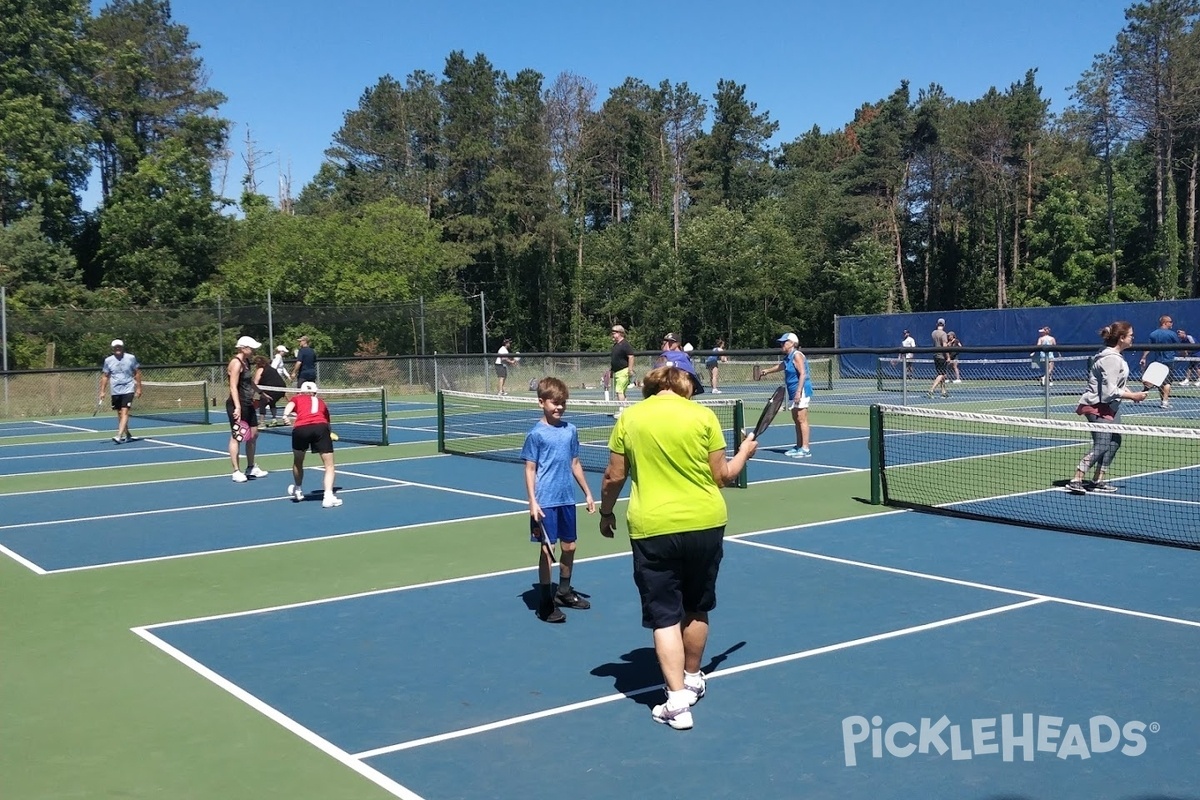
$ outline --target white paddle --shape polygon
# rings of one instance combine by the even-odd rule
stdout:
[[[1155,362],[1148,365],[1145,369],[1142,375],[1141,380],[1144,385],[1155,388],[1160,388],[1169,377],[1170,369],[1168,365],[1164,362]]]

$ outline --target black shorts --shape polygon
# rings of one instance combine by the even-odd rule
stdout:
[[[115,394],[111,396],[111,406],[114,411],[118,411],[124,408],[128,408],[132,407],[134,399],[134,393],[126,394]]]
[[[495,364],[495,371],[498,378],[506,378],[508,373],[508,369],[506,365],[502,364]]]
[[[934,361],[935,369],[937,375],[946,375],[949,364],[947,360],[943,358],[939,358],[935,357]]]
[[[243,401],[241,405],[241,420],[245,421],[250,427],[257,427],[258,423],[257,414],[256,410],[252,402]],[[234,408],[232,399],[228,399],[226,403],[227,418],[231,427],[237,423],[233,416]]]
[[[699,531],[670,534],[631,540],[634,578],[641,597],[643,626],[651,629],[666,628],[681,622],[686,613],[707,612],[716,607],[716,582],[723,553],[724,526]]]
[[[333,453],[333,447],[330,426],[324,423],[306,425],[292,430],[292,451],[302,451],[307,450],[318,454]]]

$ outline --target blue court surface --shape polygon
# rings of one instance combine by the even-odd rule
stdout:
[[[899,512],[728,539],[707,653],[708,695],[695,707],[695,729],[681,733],[651,722],[648,706],[661,701],[661,680],[624,555],[578,562],[574,584],[594,602],[592,611],[570,612],[567,625],[545,626],[531,612],[535,570],[521,570],[134,630],[141,636],[395,796],[406,798],[532,797],[549,793],[598,800],[638,797],[695,798],[1172,798],[1195,797],[1200,783],[1200,692],[1194,671],[1200,660],[1200,552]]]

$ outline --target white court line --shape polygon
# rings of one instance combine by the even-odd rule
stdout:
[[[804,659],[974,620],[1047,602],[1041,599],[1031,599],[1016,603],[869,636],[750,663],[706,674],[707,679],[718,678],[747,671]],[[663,689],[660,683],[625,693],[616,693],[584,701],[445,733],[381,747],[353,754],[356,759],[366,759],[478,734],[596,706]]]
[[[96,429],[70,425],[59,423],[54,423],[41,421],[37,421],[39,425],[44,425],[48,427],[61,428],[71,431],[77,432],[102,433],[102,431]]]
[[[265,503],[292,502],[289,496],[274,496],[197,505],[154,509],[146,509],[137,511],[69,518],[0,525],[0,531],[7,530],[71,524],[116,519],[197,511],[203,511],[224,508],[253,505]],[[343,489],[338,495],[387,489],[402,488],[391,484],[382,486],[361,487],[353,489]]]
[[[339,762],[401,800],[422,800],[421,796],[376,770],[258,698],[149,632],[144,628],[131,628],[133,633],[244,703]]]
[[[44,575],[48,572],[39,565],[29,560],[12,550],[0,544],[0,552],[38,575]]]
[[[1118,614],[1193,627],[1200,629],[1200,621],[1190,620],[1066,598],[1040,593],[1008,588],[990,584],[953,578],[934,574],[843,558],[745,539],[754,533],[735,537],[738,543],[812,559],[921,579],[1019,596]]]

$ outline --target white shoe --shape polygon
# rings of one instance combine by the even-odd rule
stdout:
[[[706,683],[705,676],[701,671],[698,683],[694,684],[688,683],[685,678],[684,689],[692,693],[692,698],[690,699],[689,706],[694,706],[699,700],[705,696],[706,690]]]
[[[247,471],[247,476],[254,478],[260,478],[265,477],[270,473],[256,465],[253,465]]]
[[[287,488],[287,494],[292,498],[294,502],[300,502],[304,500],[304,493],[301,486],[290,484]]]
[[[334,508],[342,505],[343,501],[337,496],[331,496],[325,498],[322,502],[322,508]]]
[[[653,706],[652,717],[655,722],[666,724],[677,730],[687,730],[693,728],[693,720],[690,707],[684,707],[680,709],[671,709],[665,704]]]
[[[1160,408],[1165,409],[1169,409],[1172,405],[1168,402],[1164,401],[1164,402],[1160,403]]]
[[[248,479],[245,473],[239,470],[233,472],[231,477],[233,482],[240,483],[247,482]]]
[[[961,383],[961,379],[955,379],[951,382],[955,384],[959,384]]]
[[[719,388],[715,388],[711,390],[713,394],[715,394],[722,393],[720,389]]]

